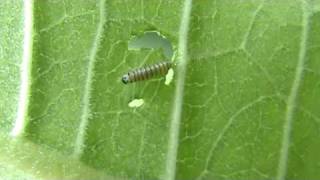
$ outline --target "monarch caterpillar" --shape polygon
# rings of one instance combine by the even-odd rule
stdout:
[[[151,65],[149,65],[139,68],[129,71],[127,74],[123,75],[121,81],[125,84],[146,80],[152,78],[156,76],[163,76],[167,74],[168,70],[172,67],[173,63],[168,61],[163,61],[165,62],[161,62]]]

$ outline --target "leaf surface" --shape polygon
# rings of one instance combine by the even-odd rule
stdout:
[[[37,178],[90,179],[124,179],[128,178],[143,179],[319,179],[320,125],[320,77],[320,32],[320,1],[285,0],[281,1],[190,1],[75,1],[5,1],[0,6],[0,21],[3,26],[0,30],[0,84],[2,89],[0,93],[0,143],[6,145],[0,147],[0,168],[5,163],[10,164],[9,170],[16,168],[16,172],[12,171],[12,179],[20,175],[27,178],[24,172]],[[125,86],[120,80],[122,75],[131,69],[158,62],[168,57],[166,50],[155,48],[128,49],[131,40],[153,30],[171,43],[174,52],[173,59],[176,63],[174,81],[168,86],[164,84],[164,77]],[[134,99],[143,99],[144,105],[133,109],[127,105]],[[26,37],[30,38],[32,43],[26,44]],[[31,29],[26,28],[29,22]]]

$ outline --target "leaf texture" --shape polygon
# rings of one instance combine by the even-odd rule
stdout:
[[[24,2],[6,0],[0,3],[0,21],[3,25],[0,31],[0,84],[2,89],[0,93],[0,143],[6,145],[0,147],[0,168],[5,163],[16,168],[17,172],[12,171],[12,178],[28,175],[47,179],[187,179],[320,179],[319,165],[320,112],[318,108],[320,104],[320,50],[320,0],[225,1],[221,0],[187,1],[110,1],[58,0],[46,1],[28,0]],[[162,78],[124,86],[119,78],[130,69],[160,61],[165,58],[164,51],[154,48],[128,49],[129,41],[149,31],[156,31],[172,43],[174,54],[173,59],[177,64],[173,83],[167,86]],[[129,108],[128,103],[134,99],[144,99],[144,104],[137,108]]]

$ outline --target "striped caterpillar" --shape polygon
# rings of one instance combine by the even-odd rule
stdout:
[[[134,69],[130,71],[126,74],[122,76],[122,82],[125,84],[141,81],[145,80],[150,79],[157,76],[162,76],[166,75],[168,71],[173,65],[173,63],[168,61],[162,61],[164,62],[159,62],[154,64],[145,66],[140,68]]]

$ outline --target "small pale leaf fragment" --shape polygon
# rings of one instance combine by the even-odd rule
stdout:
[[[142,106],[144,104],[144,100],[142,99],[136,99],[132,100],[132,101],[128,103],[128,106],[131,108],[136,108]]]
[[[174,74],[174,72],[172,68],[171,67],[168,71],[168,72],[165,78],[165,85],[169,85],[172,81]]]

